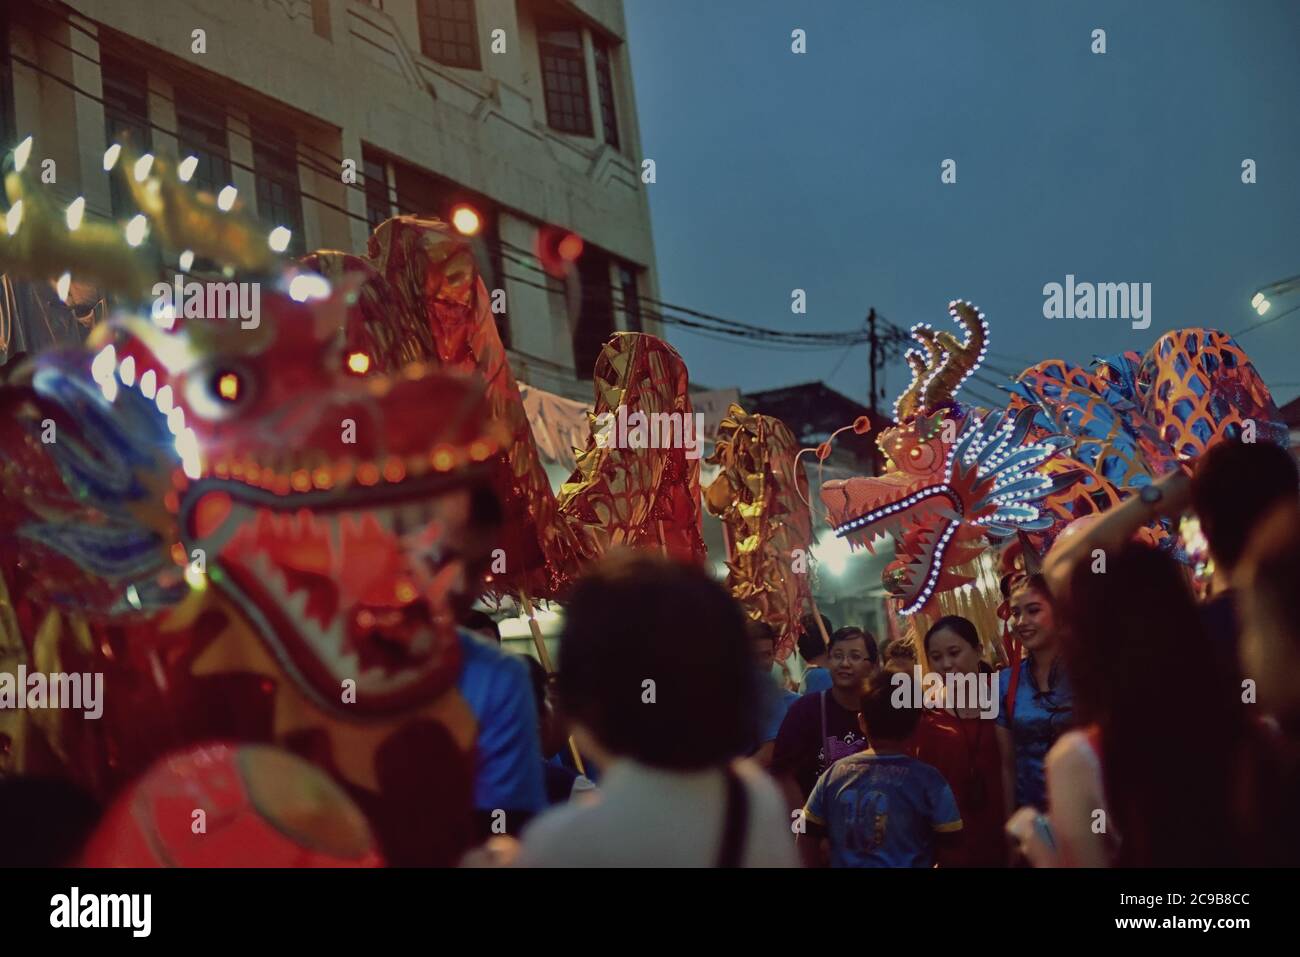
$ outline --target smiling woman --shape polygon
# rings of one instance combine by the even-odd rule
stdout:
[[[1019,580],[1011,586],[1011,623],[1025,653],[1019,663],[1000,672],[1000,711],[997,719],[999,744],[1002,754],[1003,781],[1006,818],[1019,806],[1046,807],[1044,763],[1048,750],[1073,723],[1073,694],[1058,647],[1055,605],[1042,575],[1034,574]]]

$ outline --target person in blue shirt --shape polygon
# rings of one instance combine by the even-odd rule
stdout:
[[[1049,749],[1073,723],[1073,695],[1059,650],[1053,602],[1043,575],[1035,574],[1014,581],[1010,588],[1011,623],[1025,654],[1017,665],[999,672],[998,742],[1002,753],[1005,810],[1008,819],[1017,807],[1030,806],[1047,811],[1044,763]]]
[[[791,705],[800,696],[778,684],[772,677],[777,636],[772,626],[764,622],[750,620],[745,624],[756,666],[759,672],[760,702],[759,741],[751,756],[765,769],[770,767],[775,740]]]
[[[463,659],[458,688],[474,715],[478,728],[475,752],[474,805],[479,837],[492,837],[504,825],[505,833],[518,834],[531,818],[547,806],[537,710],[527,666],[521,658],[503,650],[498,644],[462,628],[457,630]]]
[[[799,652],[807,666],[803,674],[800,686],[800,694],[813,694],[829,690],[833,683],[829,669],[826,667],[828,651],[826,640],[822,634],[813,615],[807,614],[801,618],[802,632],[798,640]],[[828,637],[834,630],[826,616],[820,616]]]
[[[873,677],[862,697],[859,723],[872,747],[836,761],[821,775],[802,812],[806,832],[798,841],[807,866],[822,865],[823,840],[829,844],[828,864],[833,867],[889,867],[927,868],[948,861],[960,847],[961,818],[951,789],[939,770],[908,755],[907,744],[921,718],[921,712],[909,699],[896,702],[889,671]]]

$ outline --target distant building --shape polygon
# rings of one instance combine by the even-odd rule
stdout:
[[[837,429],[852,425],[860,417],[869,415],[869,409],[821,382],[813,382],[747,394],[740,401],[748,412],[766,414],[779,419],[789,427],[802,447],[812,448],[827,440]],[[848,431],[836,437],[826,466],[836,472],[865,475],[874,474],[872,465],[877,431],[874,421],[872,431],[865,436]]]
[[[649,212],[640,180],[641,148],[621,0],[170,0],[164,3],[34,0],[0,4],[0,130],[6,150],[21,136],[35,134],[36,157],[56,159],[55,192],[65,201],[84,194],[91,216],[124,218],[130,204],[102,172],[101,159],[109,142],[127,136],[137,148],[200,160],[194,180],[212,191],[233,183],[247,207],[269,225],[290,227],[295,254],[322,247],[362,252],[371,227],[403,211],[448,219],[453,205],[467,203],[481,215],[480,252],[488,287],[506,289],[507,314],[497,317],[517,377],[551,391],[590,401],[590,374],[601,343],[616,329],[658,331],[640,304],[658,294]],[[579,298],[537,268],[534,239],[543,224],[574,231],[586,244],[578,265],[583,287]],[[357,172],[355,184],[343,182],[349,160]]]

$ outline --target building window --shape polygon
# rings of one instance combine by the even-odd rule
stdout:
[[[493,289],[504,285],[504,261],[501,251],[497,210],[490,201],[451,182],[404,163],[394,162],[392,166],[396,191],[397,212],[439,220],[450,227],[451,210],[457,203],[466,202],[477,210],[482,220],[482,228],[478,235],[468,239],[474,254],[479,273],[490,296]],[[493,313],[502,344],[510,347],[511,337],[508,313]]]
[[[581,380],[591,380],[595,364],[604,344],[615,331],[612,294],[610,283],[610,261],[604,253],[589,246],[578,261],[579,276],[583,293],[577,322],[574,328],[573,341],[575,376]]]
[[[215,194],[231,182],[231,174],[225,116],[222,111],[198,99],[177,85],[175,92],[175,100],[179,153],[182,158],[192,155],[199,159],[191,183],[199,188]]]
[[[367,223],[372,231],[381,223],[393,215],[392,203],[388,186],[386,164],[383,158],[363,148],[363,174],[365,187]]]
[[[151,147],[151,138],[148,120],[148,93],[146,72],[128,61],[104,52],[101,56],[101,71],[106,132],[108,143],[125,142],[137,153],[147,152]],[[136,210],[127,185],[121,181],[119,171],[110,177],[111,208],[115,219],[133,215]]]
[[[253,149],[258,215],[268,227],[284,226],[293,231],[288,251],[293,255],[303,255],[305,248],[301,198],[295,142],[281,138],[283,134],[258,125],[252,125]]]
[[[473,0],[418,0],[418,17],[421,49],[425,56],[445,65],[476,70],[481,68]]]
[[[641,307],[638,286],[638,279],[636,270],[632,267],[620,264],[618,268],[618,278],[623,309],[627,331],[639,332],[643,330]]]
[[[610,48],[602,42],[597,42],[594,52],[598,92],[605,142],[618,151],[620,143],[615,105],[612,62]]]
[[[562,132],[588,136],[592,135],[592,123],[581,31],[573,27],[554,27],[541,30],[539,34],[539,49],[548,122],[551,127]]]
[[[426,218],[432,218],[447,222],[456,196],[455,188],[449,183],[412,166],[402,163],[393,163],[398,211],[404,214],[411,214]]]

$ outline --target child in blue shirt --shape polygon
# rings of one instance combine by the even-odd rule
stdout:
[[[962,823],[951,788],[939,771],[905,753],[906,744],[920,720],[920,710],[912,706],[911,695],[895,695],[890,679],[893,673],[885,671],[872,680],[862,698],[858,721],[872,748],[837,760],[821,775],[803,811],[807,833],[798,841],[806,864],[820,866],[818,850],[824,839],[829,841],[829,864],[834,867],[928,867],[951,860],[959,845]]]

